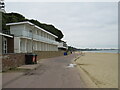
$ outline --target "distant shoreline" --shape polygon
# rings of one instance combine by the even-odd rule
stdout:
[[[112,50],[95,50],[87,51],[83,51],[81,52],[85,52],[98,53],[118,53],[118,49],[113,49],[115,50],[110,49]]]

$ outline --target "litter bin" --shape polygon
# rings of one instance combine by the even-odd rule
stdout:
[[[67,52],[64,52],[64,56],[67,55]]]
[[[32,53],[28,53],[30,54],[26,54],[25,57],[25,64],[33,64],[37,63],[37,55]]]
[[[37,55],[35,53],[35,62],[33,63],[37,64]]]

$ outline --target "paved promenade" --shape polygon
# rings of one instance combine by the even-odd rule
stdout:
[[[76,69],[78,68],[73,68],[67,67],[77,55],[78,54],[73,54],[71,55],[58,57],[54,58],[45,59],[41,60],[38,64],[40,65],[34,70],[29,70],[31,71],[24,73],[26,72],[14,72],[4,73],[3,76],[3,88],[82,88],[86,87],[86,86],[82,80],[80,76],[80,74],[78,70]]]

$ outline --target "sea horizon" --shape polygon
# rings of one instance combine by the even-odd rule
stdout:
[[[87,52],[100,53],[119,53],[118,50],[119,49],[116,49],[112,50],[101,50],[89,51],[84,51],[82,52]]]

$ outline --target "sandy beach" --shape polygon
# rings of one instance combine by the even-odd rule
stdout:
[[[117,88],[118,86],[118,54],[110,53],[86,53],[84,54],[78,58],[75,62],[76,63],[78,68],[80,71],[81,74],[81,71],[85,73],[82,76],[84,81],[88,84],[89,88],[95,88],[91,85],[90,84],[92,83],[88,83],[88,82],[85,76],[87,75],[87,77],[97,86],[95,87],[102,88]]]

